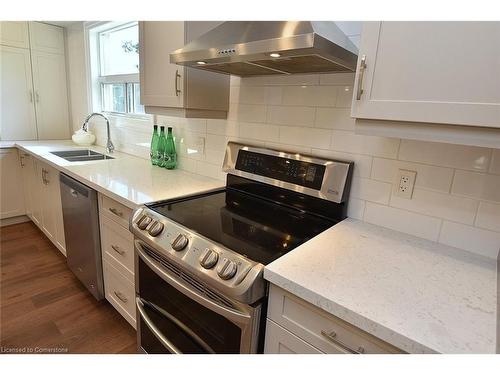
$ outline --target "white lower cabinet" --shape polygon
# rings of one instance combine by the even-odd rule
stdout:
[[[135,328],[136,318],[134,272],[135,267],[134,259],[134,238],[128,227],[128,220],[132,213],[131,209],[112,199],[99,193],[99,213],[101,246],[103,270],[105,294],[106,298],[125,319]]]
[[[23,215],[26,213],[23,192],[21,188],[23,175],[20,162],[18,156],[18,151],[14,148],[7,149],[0,149],[0,169],[1,177],[0,200],[0,219],[5,219]]]
[[[27,204],[26,213],[31,219],[44,233],[63,254],[66,255],[66,249],[64,233],[64,226],[60,193],[59,174],[58,170],[26,153],[21,152],[20,159],[20,164],[22,167],[22,177],[19,192],[24,193],[24,200]]]
[[[363,354],[378,354],[403,353],[401,350],[336,317],[290,293],[272,284],[270,288],[268,315],[268,327],[272,328],[266,330],[265,353],[305,353],[352,354],[356,353]]]
[[[136,319],[135,296],[135,291],[134,284],[123,275],[114,267],[110,263],[104,259],[103,262],[103,273],[104,279],[105,297],[124,318],[135,328]]]
[[[266,328],[265,353],[270,354],[325,354],[300,338],[280,326],[269,319],[267,319]]]

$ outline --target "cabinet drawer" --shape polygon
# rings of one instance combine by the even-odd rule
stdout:
[[[132,282],[134,281],[134,250],[133,235],[126,229],[110,219],[106,215],[101,215],[100,221],[101,225],[101,246],[103,258],[110,263],[116,268]]]
[[[135,289],[133,284],[114,267],[108,262],[104,260],[103,263],[103,272],[105,288],[105,294],[106,298],[125,319],[135,328],[136,311],[135,304]]]
[[[285,291],[271,284],[268,317],[291,332],[325,353],[352,352],[359,352],[370,354],[403,353],[399,349],[326,312],[292,294]]]
[[[265,348],[264,350],[265,354],[325,354],[314,347],[275,323],[269,319],[267,319],[266,329]]]
[[[100,194],[100,209],[103,214],[110,218],[124,227],[127,228],[129,227],[129,219],[132,213],[131,209],[119,203],[114,200],[109,198],[104,195]]]

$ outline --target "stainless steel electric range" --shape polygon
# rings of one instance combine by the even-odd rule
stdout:
[[[138,350],[147,353],[257,353],[262,351],[267,301],[267,285],[263,277],[263,270],[266,265],[345,218],[353,163],[323,159],[229,142],[227,146],[223,169],[227,174],[226,187],[212,192],[148,204],[135,211],[129,226],[135,237],[136,259],[135,268]]]

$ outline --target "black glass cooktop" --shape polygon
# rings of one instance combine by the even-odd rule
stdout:
[[[310,214],[241,192],[230,189],[226,189],[203,195],[174,201],[157,203],[148,206],[155,211],[176,222],[253,260],[266,265],[335,224],[336,221]]]

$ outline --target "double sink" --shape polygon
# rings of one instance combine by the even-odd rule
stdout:
[[[104,160],[114,159],[115,158],[87,149],[85,150],[58,151],[49,152],[68,161],[73,162],[89,161]]]

